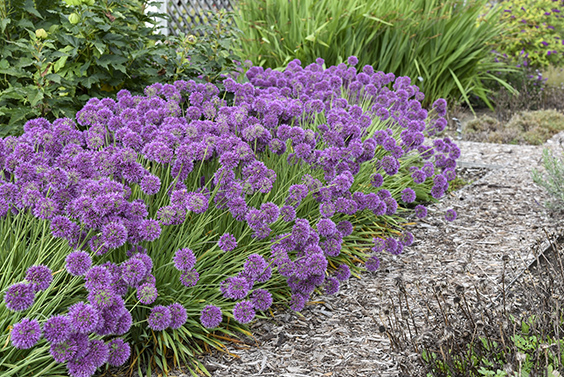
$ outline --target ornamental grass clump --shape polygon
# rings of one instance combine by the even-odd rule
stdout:
[[[126,363],[168,371],[169,357],[196,372],[206,370],[195,356],[210,347],[225,350],[224,340],[250,333],[245,325],[275,305],[286,305],[299,312],[314,294],[335,294],[346,279],[362,270],[377,271],[382,251],[398,255],[414,240],[404,227],[404,217],[415,210],[420,218],[426,214],[425,203],[442,197],[455,173],[459,149],[449,138],[425,141],[445,129],[446,100],[437,100],[429,112],[420,106],[424,96],[409,78],[376,72],[368,65],[357,71],[355,56],[345,64],[324,69],[322,58],[304,68],[299,61],[292,61],[283,72],[251,66],[243,83],[229,78],[222,83],[234,102],[228,106],[215,85],[186,81],[148,86],[143,97],[121,90],[116,99],[90,99],[74,120],[65,118],[51,122],[40,118],[26,122],[23,136],[0,139],[0,261],[4,270],[0,280],[5,305],[0,305],[0,328],[13,330],[0,334],[0,344],[11,344],[0,364],[3,376],[48,375],[67,372],[71,376],[91,376],[97,369]]]

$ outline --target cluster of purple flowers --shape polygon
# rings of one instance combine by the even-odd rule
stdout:
[[[42,265],[30,266],[26,273],[26,277],[24,282],[19,282],[12,285],[5,291],[4,301],[8,309],[12,311],[24,311],[28,309],[33,305],[35,298],[35,294],[40,291],[46,290],[50,285],[53,279],[51,270],[46,266]]]

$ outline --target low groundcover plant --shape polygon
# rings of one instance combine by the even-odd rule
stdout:
[[[0,307],[0,345],[4,345],[0,368],[3,376],[52,375],[92,376],[97,369],[130,363],[168,370],[168,364],[182,362],[194,373],[206,370],[194,357],[209,347],[224,349],[223,341],[248,332],[245,325],[279,303],[301,312],[313,293],[335,294],[343,281],[359,271],[362,261],[369,272],[378,269],[383,251],[396,255],[413,242],[413,237],[403,226],[406,215],[426,216],[425,203],[442,197],[453,179],[460,150],[449,138],[426,140],[445,129],[446,102],[438,99],[429,112],[421,107],[424,94],[406,78],[374,71],[370,65],[357,70],[354,55],[347,63],[325,69],[322,58],[304,68],[299,61],[291,61],[283,72],[251,66],[239,82],[229,77],[222,83],[234,102],[228,105],[215,85],[185,81],[147,86],[144,96],[134,96],[122,89],[116,99],[90,99],[74,120],[63,118],[50,122],[41,118],[26,122],[23,136],[0,139],[0,260],[3,270],[0,281],[4,302]],[[445,219],[454,220],[456,213],[449,209]]]

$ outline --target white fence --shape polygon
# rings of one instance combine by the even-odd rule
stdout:
[[[188,33],[200,24],[207,24],[207,16],[208,12],[223,9],[232,10],[230,0],[161,0],[162,2],[157,6],[153,6],[148,9],[151,11],[156,11],[160,13],[166,13],[170,16],[170,21],[159,20],[160,28],[161,33],[167,35],[177,35],[180,33]]]

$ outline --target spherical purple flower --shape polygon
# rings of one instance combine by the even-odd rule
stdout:
[[[116,294],[111,287],[107,286],[103,287],[99,287],[95,288],[90,291],[88,296],[88,300],[95,308],[99,309],[108,308],[112,306],[116,302],[117,298]]]
[[[260,208],[261,212],[261,216],[264,222],[268,224],[274,223],[278,218],[280,214],[280,209],[275,203],[271,202],[266,202],[268,203],[263,203]]]
[[[130,256],[133,258],[140,259],[138,260],[142,261],[146,268],[148,274],[149,273],[151,272],[153,266],[153,262],[150,256],[146,254],[146,250],[144,254],[139,252]],[[144,249],[138,246],[138,248],[144,250]]]
[[[178,303],[174,303],[168,306],[171,314],[171,319],[170,328],[174,329],[178,329],[179,328],[185,324],[187,319],[187,313],[185,307]]]
[[[327,295],[332,295],[336,294],[339,290],[340,286],[340,283],[338,279],[334,277],[329,277],[324,281],[323,286],[324,290]]]
[[[401,196],[403,201],[407,203],[412,203],[416,198],[416,194],[414,190],[408,187],[401,191],[402,196]]]
[[[139,228],[139,233],[142,239],[148,241],[153,241],[157,239],[160,235],[161,231],[161,227],[157,220],[151,219],[143,219]]]
[[[67,316],[60,315],[56,315],[58,316],[53,316],[48,319],[43,326],[44,336],[46,340],[52,343],[60,343],[65,341],[70,338],[71,332],[70,325],[70,321]]]
[[[383,178],[381,174],[377,173],[375,173],[371,178],[371,184],[374,188],[378,188],[382,186],[383,182]]]
[[[130,345],[121,338],[115,338],[107,343],[109,351],[108,358],[108,364],[112,366],[120,366],[124,364],[129,358],[131,352]]]
[[[400,242],[405,246],[409,246],[413,243],[414,239],[414,238],[413,234],[409,232],[404,232],[400,237]]]
[[[67,362],[67,367],[69,376],[74,377],[88,377],[92,376],[95,372],[97,368],[92,359],[87,355],[83,355],[85,356],[73,358]]]
[[[253,304],[254,309],[263,311],[269,309],[273,302],[272,294],[271,296],[270,292],[264,289],[256,289],[250,294],[250,299]]]
[[[171,325],[172,316],[169,308],[161,305],[157,305],[151,309],[151,312],[148,318],[148,324],[151,329],[155,331],[162,331]]]
[[[144,279],[148,272],[146,266],[143,261],[137,258],[132,257],[122,263],[121,268],[121,277],[127,284],[131,286],[135,286]]]
[[[218,245],[220,249],[226,252],[234,250],[237,246],[237,243],[236,239],[232,234],[228,233],[224,233],[220,238],[218,242]]]
[[[221,323],[222,319],[222,312],[220,308],[216,306],[212,305],[208,305],[203,308],[200,318],[200,321],[204,327],[209,328],[215,328]]]
[[[146,283],[139,287],[138,286],[136,295],[138,300],[142,303],[147,305],[151,304],[155,301],[158,296],[158,292],[156,287],[152,284]]]
[[[51,344],[50,349],[50,353],[56,362],[63,363],[68,361],[72,359],[75,355],[77,351],[78,347],[76,343],[69,340],[67,340],[60,343],[55,343]],[[86,338],[86,347],[88,343],[88,338]]]
[[[337,230],[341,235],[343,237],[349,236],[353,231],[353,226],[351,222],[346,220],[342,220],[337,226]]]
[[[346,264],[341,264],[337,269],[334,277],[340,281],[344,281],[348,279],[351,275],[350,267]]]
[[[347,61],[350,66],[353,67],[351,66],[356,66],[358,63],[358,58],[355,56],[350,56]]]
[[[127,228],[123,224],[116,222],[111,222],[102,227],[102,239],[105,245],[111,248],[117,248],[123,245],[127,240]]]
[[[445,214],[445,219],[448,221],[453,221],[456,219],[457,215],[456,211],[453,209],[448,209]]]
[[[248,293],[252,286],[252,283],[248,281],[245,277],[235,276],[237,277],[230,277],[225,281],[226,287],[224,294],[225,297],[237,300],[241,299],[247,296]]]
[[[317,227],[319,235],[327,237],[333,235],[337,230],[337,228],[335,224],[332,220],[325,218],[323,218],[319,220]]]
[[[438,115],[442,117],[446,115],[447,107],[447,103],[445,99],[440,98],[437,100],[432,104],[432,108],[436,111]]]
[[[152,175],[153,174],[149,174],[144,176],[140,183],[141,189],[146,195],[154,195],[160,190],[161,182],[158,176]]]
[[[93,331],[98,324],[99,320],[99,314],[97,309],[91,305],[87,304],[83,302],[79,302],[69,307],[68,317],[70,321],[72,330],[73,330],[79,333],[86,334]]]
[[[101,288],[105,287],[109,285],[111,280],[111,275],[109,271],[105,267],[101,266],[95,266],[86,272],[85,277],[85,288],[88,290],[92,290],[97,288]]]
[[[173,258],[175,268],[180,271],[187,271],[192,270],[196,263],[196,258],[192,250],[187,248],[183,248],[176,251],[175,255]]]
[[[320,205],[320,213],[322,217],[327,218],[331,217],[335,214],[336,208],[335,204],[332,202],[325,202]]]
[[[255,253],[248,256],[244,264],[243,270],[241,274],[244,277],[249,281],[255,281],[265,270],[268,266],[268,264],[265,260],[261,255]]]
[[[117,322],[115,332],[116,335],[121,335],[125,334],[130,330],[132,323],[132,318],[131,313],[127,310],[123,310],[122,313]]]
[[[66,258],[66,268],[69,273],[74,276],[80,276],[85,274],[89,270],[92,265],[92,261],[90,255],[83,251],[74,251],[69,254]]]
[[[427,215],[427,209],[425,206],[421,205],[417,205],[414,209],[414,212],[416,217],[421,219],[426,217]]]
[[[398,242],[395,238],[391,237],[389,237],[385,239],[385,250],[393,254],[397,250],[398,246]]]
[[[295,223],[292,230],[292,235],[291,237],[293,242],[300,244],[301,243],[305,243],[309,237],[311,228],[310,229],[309,220],[300,218],[295,220]]]
[[[244,300],[246,301],[241,301],[236,304],[233,309],[233,315],[235,320],[243,324],[251,322],[255,318],[256,313],[254,309],[252,301]]]
[[[187,287],[192,287],[196,285],[199,280],[199,273],[194,269],[191,270],[182,272],[181,277],[180,275],[180,280],[183,285]]]
[[[187,199],[187,209],[197,214],[203,213],[207,211],[209,205],[208,198],[204,194],[200,193],[190,193]]]
[[[22,311],[26,310],[33,305],[34,300],[35,296],[35,291],[32,285],[24,282],[20,282],[12,285],[7,289],[4,297],[4,301],[8,309],[12,311]]]
[[[90,361],[96,368],[100,367],[108,361],[109,354],[109,350],[108,346],[104,341],[96,339],[92,339],[89,343],[88,352],[86,356]]]
[[[415,184],[422,184],[427,178],[427,176],[423,170],[415,170],[412,174],[411,176]]]
[[[373,257],[368,258],[366,262],[365,261],[365,266],[368,271],[373,272],[377,270],[379,268],[380,264],[380,260],[375,256],[371,256]]]
[[[16,348],[21,349],[28,349],[34,346],[38,342],[41,337],[41,328],[39,322],[35,320],[31,320],[27,318],[23,318],[21,321],[13,325],[13,328],[11,334],[12,345]]]
[[[307,301],[307,296],[303,294],[299,293],[292,293],[292,295],[290,298],[290,309],[291,309],[296,312],[302,311]]]

